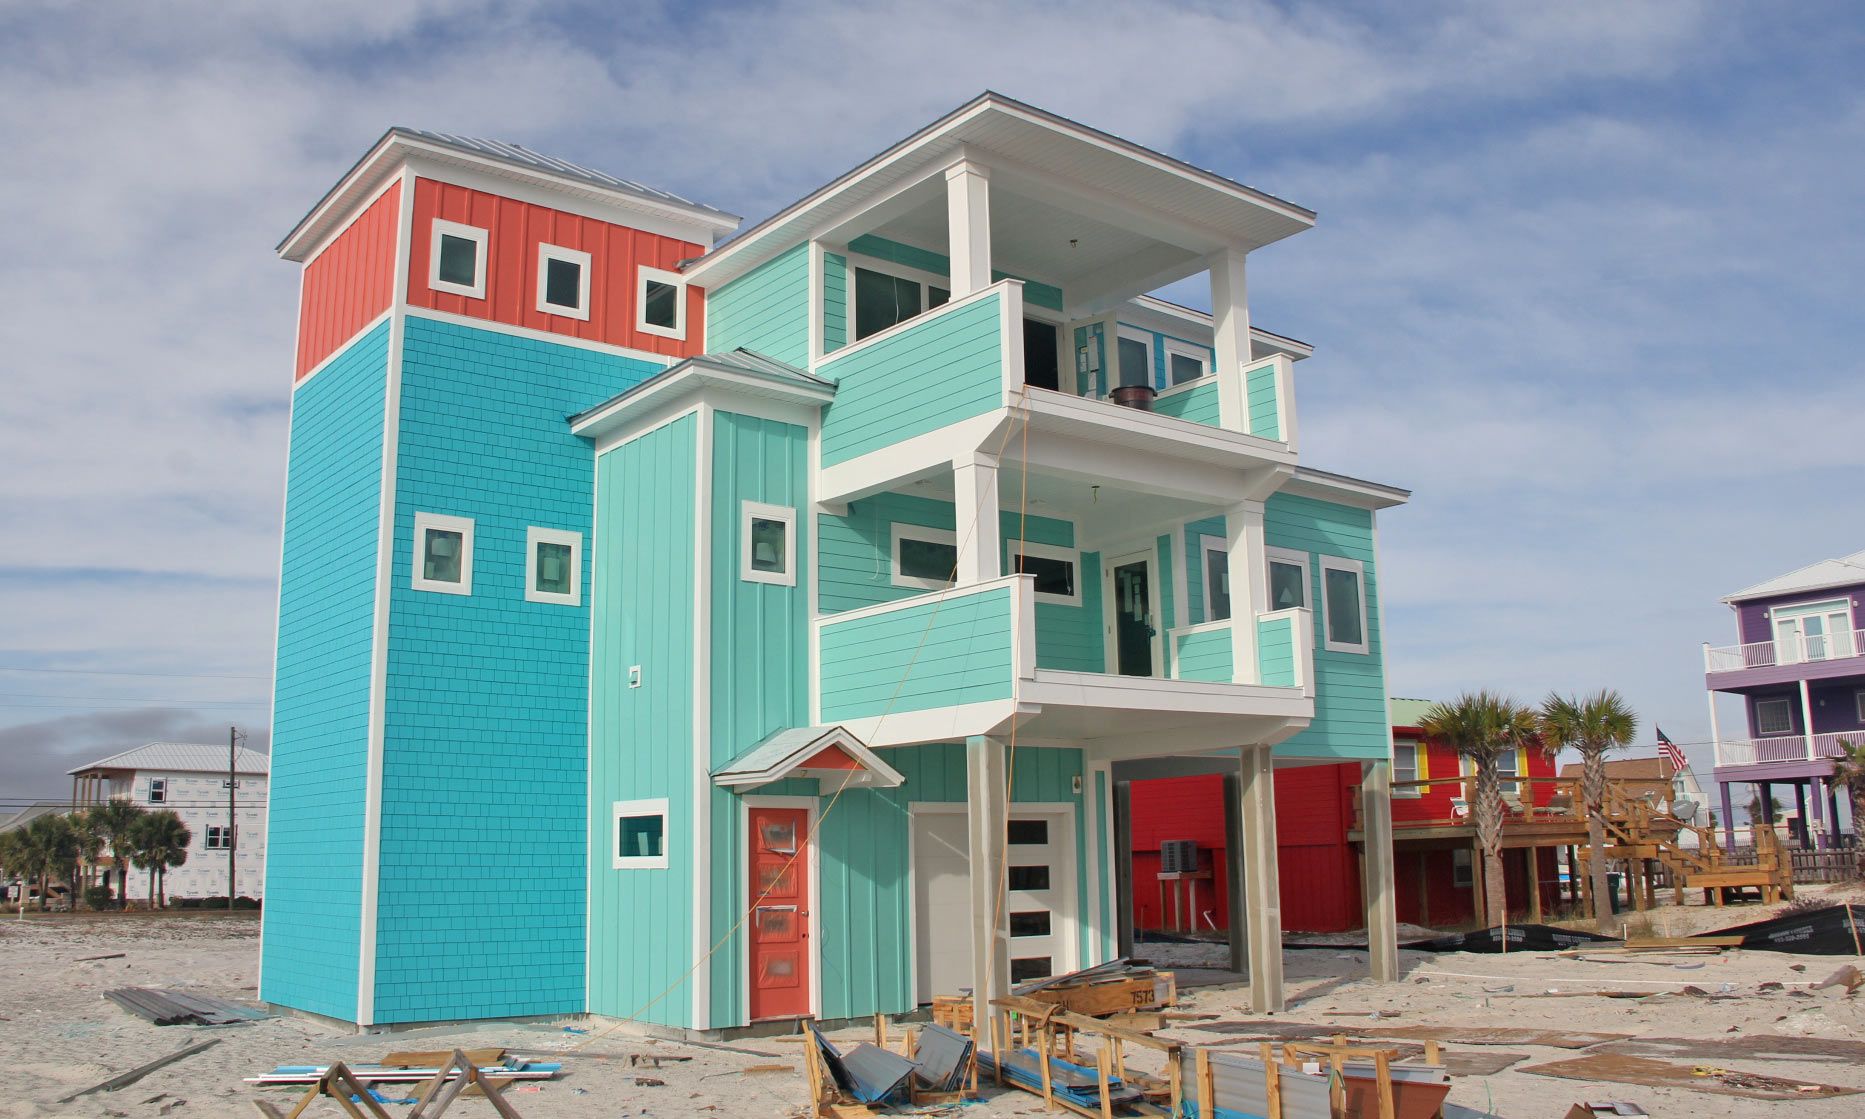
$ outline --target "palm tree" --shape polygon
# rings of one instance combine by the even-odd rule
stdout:
[[[1445,744],[1472,763],[1475,773],[1475,796],[1471,809],[1484,862],[1484,920],[1491,925],[1501,924],[1506,916],[1506,890],[1501,855],[1502,825],[1504,814],[1498,759],[1505,754],[1540,744],[1540,727],[1534,712],[1505,697],[1483,690],[1463,694],[1449,703],[1437,703],[1421,717],[1419,727],[1427,739]]]
[[[30,859],[20,828],[0,834],[0,875],[20,878],[19,906],[23,910],[26,900],[25,881],[31,872]]]
[[[167,868],[183,865],[187,857],[187,849],[192,837],[191,832],[174,811],[167,809],[145,813],[132,833],[132,856],[136,867],[150,871],[150,908],[166,907],[165,878]]]
[[[48,909],[51,880],[54,873],[68,866],[75,857],[77,842],[69,821],[63,814],[47,814],[35,818],[16,832],[20,865],[37,880],[39,887],[39,908],[42,912]]]
[[[1563,697],[1551,693],[1543,702],[1540,719],[1544,739],[1558,748],[1572,749],[1581,755],[1583,765],[1581,791],[1587,819],[1589,865],[1596,923],[1602,932],[1607,932],[1610,924],[1609,888],[1605,855],[1604,800],[1607,787],[1606,755],[1631,743],[1636,735],[1637,716],[1618,691],[1603,690],[1586,697]]]
[[[1834,760],[1831,782],[1845,787],[1849,794],[1853,828],[1857,841],[1858,872],[1865,878],[1865,741],[1856,743],[1849,739],[1840,739],[1838,744],[1840,753]]]
[[[77,884],[81,877],[88,883],[89,875],[82,872],[96,865],[107,842],[97,820],[95,807],[72,813],[71,820],[76,850],[75,854],[76,864],[72,876],[74,899],[81,893]]]
[[[127,902],[127,879],[126,868],[129,856],[134,846],[132,834],[147,811],[124,798],[114,798],[105,803],[93,806],[88,810],[94,827],[111,853],[116,875],[118,904],[121,908]]]

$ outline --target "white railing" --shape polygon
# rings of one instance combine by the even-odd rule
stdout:
[[[1800,762],[1840,756],[1843,752],[1843,741],[1858,744],[1865,741],[1865,730],[1807,735],[1774,736],[1757,739],[1727,739],[1716,742],[1716,765],[1721,766],[1741,766],[1782,762]]]
[[[1797,637],[1783,642],[1769,641],[1722,647],[1704,646],[1706,672],[1722,672],[1850,658],[1865,653],[1865,630],[1842,630],[1831,634]]]

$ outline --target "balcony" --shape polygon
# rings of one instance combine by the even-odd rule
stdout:
[[[1257,663],[1241,679],[1228,671],[1233,643],[1229,621],[1172,631],[1182,665],[1196,665],[1195,678],[1133,676],[1048,668],[1038,665],[1039,622],[1034,577],[1018,574],[821,617],[815,621],[821,668],[816,697],[818,722],[845,726],[872,747],[959,740],[972,735],[1008,736],[1013,724],[1021,742],[1093,744],[1100,755],[1112,758],[1147,757],[1275,740],[1303,727],[1314,713],[1309,637],[1313,627],[1306,611],[1282,611],[1247,620],[1257,635]]]
[[[1800,636],[1781,641],[1770,641],[1722,647],[1704,646],[1706,680],[1711,690],[1732,690],[1804,679],[1824,679],[1865,673],[1865,630],[1839,630],[1830,633]]]
[[[1716,768],[1768,765],[1818,764],[1839,756],[1844,752],[1842,742],[1865,742],[1865,731],[1776,736],[1753,739],[1721,739],[1715,743]]]

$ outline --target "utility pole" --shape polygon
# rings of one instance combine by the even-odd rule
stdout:
[[[236,760],[238,736],[237,727],[229,726],[229,754],[227,783],[229,815],[225,834],[228,853],[228,912],[234,910],[237,843],[235,832],[236,795],[237,789]]]

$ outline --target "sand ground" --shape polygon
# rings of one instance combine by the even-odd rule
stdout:
[[[229,1028],[155,1027],[100,997],[103,990],[124,985],[185,988],[236,1000],[256,997],[257,917],[176,913],[167,915],[57,915],[0,921],[0,1052],[10,1076],[0,1099],[0,1116],[122,1117],[257,1115],[250,1102],[261,1095],[289,1105],[295,1094],[246,1086],[240,1079],[280,1065],[374,1060],[391,1049],[502,1046],[527,1054],[562,1055],[566,1069],[557,1080],[509,1096],[527,1119],[567,1116],[783,1116],[799,1114],[806,1100],[799,1047],[792,1039],[768,1038],[736,1043],[775,1058],[712,1051],[638,1037],[600,1020],[430,1028],[387,1035],[358,1035],[324,1023],[287,1015]],[[1397,1016],[1381,1024],[1603,1030],[1643,1036],[1706,1038],[1771,1034],[1865,1041],[1865,995],[1805,994],[1805,988],[1850,960],[1741,950],[1710,956],[1564,958],[1545,953],[1402,955],[1403,981],[1385,986],[1367,981],[1364,952],[1313,947],[1286,953],[1291,1022],[1322,1023],[1350,1032],[1376,1012]],[[1865,1115],[1865,1096],[1769,1102],[1677,1089],[1551,1079],[1521,1072],[1524,1066],[1578,1055],[1561,1049],[1509,1046],[1528,1058],[1497,1075],[1457,1078],[1451,1100],[1514,1119],[1557,1117],[1579,1099],[1631,1099],[1657,1118],[1740,1119],[1802,1109],[1809,1118]],[[1865,1089],[1865,1067],[1841,1062],[1723,1060],[1722,1067]],[[54,1102],[76,1090],[210,1036],[220,1043],[118,1092]],[[1694,907],[1651,914],[1652,931],[1680,932],[1762,918],[1771,911],[1751,906],[1715,911]],[[1187,990],[1183,1008],[1233,1022],[1247,1019],[1245,987],[1221,982]],[[1039,1114],[1039,1098],[1008,1090],[961,1112],[976,1117]],[[1549,992],[1625,989],[1679,991],[1687,985],[1739,997],[1710,999],[1675,993],[1639,1000],[1549,996]],[[690,1056],[656,1070],[630,1066],[630,1054]],[[1183,1027],[1170,1035],[1189,1041],[1236,1043],[1235,1037]],[[1203,945],[1156,952],[1195,965]],[[465,1100],[452,1114],[492,1115],[484,1101]],[[341,1114],[334,1101],[324,1101],[307,1115]],[[784,1064],[794,1071],[746,1073],[746,1068]],[[636,1085],[636,1075],[662,1079],[660,1087]],[[80,962],[80,958],[116,952],[123,958]]]

